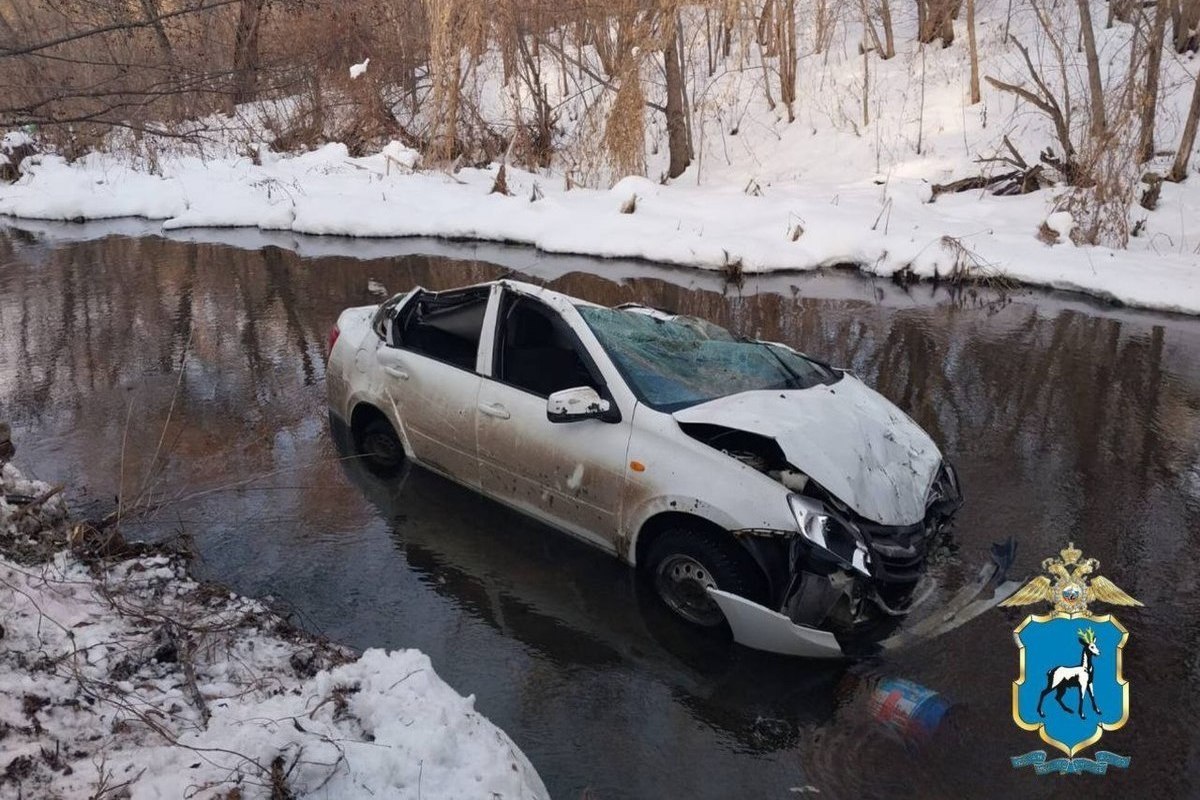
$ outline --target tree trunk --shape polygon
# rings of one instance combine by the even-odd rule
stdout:
[[[760,45],[764,47],[768,56],[774,55],[770,48],[772,47],[773,37],[769,35],[773,29],[774,12],[774,0],[765,0],[757,25],[757,40]]]
[[[1081,30],[1087,64],[1091,111],[1091,132],[1093,136],[1102,136],[1107,129],[1104,94],[1090,8],[1089,0],[1077,0],[1081,25]]]
[[[170,40],[160,19],[161,13],[154,0],[141,0],[140,4],[142,11],[154,34],[156,44],[173,88],[177,85],[179,75],[174,53]],[[180,116],[180,96],[173,91],[169,99],[171,114],[176,117]]]
[[[666,81],[666,115],[669,155],[668,177],[675,178],[681,175],[691,162],[692,156],[691,149],[689,145],[685,115],[683,75],[677,37],[673,31],[665,37],[666,43],[663,52]],[[672,27],[677,30],[677,17]]]
[[[870,125],[869,108],[869,49],[865,40],[861,46],[863,58],[863,81],[862,104],[862,116],[864,129]]]
[[[239,18],[235,41],[233,72],[234,72],[234,91],[232,103],[236,105],[254,100],[256,94],[259,63],[259,54],[258,45],[261,17],[265,0],[241,0],[239,4]]]
[[[1173,26],[1173,38],[1176,51],[1181,54],[1188,51],[1200,51],[1200,0],[1175,0],[1172,10]]]
[[[941,10],[941,27],[939,33],[942,40],[943,49],[953,44],[955,37],[954,26],[953,21],[957,19],[962,0],[944,0],[943,8]]]
[[[1154,132],[1161,67],[1161,63],[1168,9],[1168,0],[1157,0],[1152,28],[1149,36],[1145,86],[1145,94],[1141,101],[1141,119],[1139,139],[1139,161],[1144,164],[1154,156]]]
[[[1197,129],[1200,124],[1200,75],[1197,75],[1187,118],[1176,158],[1166,179],[1176,182],[1184,180],[1187,176],[1189,160],[1196,141]]]
[[[156,43],[165,63],[171,68],[172,74],[174,70],[174,54],[169,38],[160,19],[160,12],[153,0],[141,0],[141,7],[146,20],[150,24],[155,36]]]
[[[942,38],[942,47],[949,47],[953,42],[955,36],[954,32],[953,21],[957,16],[961,0],[917,0],[918,6],[918,37],[920,42],[926,44],[933,42],[937,38]]]
[[[892,17],[890,7],[889,0],[881,0],[880,5],[880,19],[884,34],[884,48],[881,57],[885,60],[895,57],[894,33]]]
[[[795,9],[796,0],[779,0],[780,6],[777,10],[776,30],[777,50],[779,57],[780,97],[785,106],[789,124],[795,120],[794,108],[796,96],[797,54],[796,50]]]
[[[975,21],[975,0],[966,0],[966,23],[968,34],[970,65],[970,105],[980,103],[981,97],[977,41]]]
[[[1114,19],[1123,23],[1131,23],[1138,10],[1136,0],[1109,0],[1109,18],[1106,27],[1111,27]]]

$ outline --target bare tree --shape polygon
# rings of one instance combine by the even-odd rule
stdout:
[[[880,0],[879,11],[880,19],[884,34],[884,48],[881,55],[884,60],[889,59],[895,56],[894,33],[892,17],[889,0]]]
[[[259,40],[260,24],[265,0],[240,0],[233,60],[234,88],[231,101],[234,106],[255,99],[259,66]]]
[[[1200,128],[1200,73],[1195,77],[1193,92],[1185,125],[1173,165],[1167,177],[1171,181],[1178,182],[1186,179],[1190,157],[1195,146],[1198,126]]]
[[[1118,21],[1128,24],[1132,23],[1137,15],[1139,3],[1138,0],[1109,0],[1108,5],[1108,18],[1106,23],[1106,27],[1111,28],[1114,21]]]
[[[985,80],[996,88],[1013,94],[1027,101],[1040,110],[1052,123],[1063,155],[1059,159],[1048,152],[1042,154],[1042,161],[1060,171],[1069,184],[1076,185],[1087,180],[1077,162],[1075,149],[1071,136],[1069,87],[1064,83],[1063,90],[1064,95],[1061,101],[1048,84],[1040,71],[1034,64],[1028,50],[1014,35],[1009,39],[1022,55],[1028,73],[1034,85],[1033,89],[1003,81],[992,76],[986,76]],[[1059,57],[1060,63],[1064,63],[1060,52]],[[1057,42],[1051,41],[1057,48]],[[1051,29],[1047,23],[1047,30]]]
[[[932,43],[935,39],[940,38],[944,47],[948,47],[953,43],[955,36],[953,22],[957,17],[962,0],[917,0],[918,10],[918,40],[925,44]]]
[[[981,98],[978,52],[975,19],[975,0],[966,0],[966,19],[970,56],[970,104],[974,105],[980,102]]]
[[[1139,161],[1144,163],[1152,158],[1154,153],[1154,132],[1161,71],[1161,64],[1168,10],[1168,0],[1156,0],[1154,17],[1147,45],[1147,57],[1144,94],[1141,100],[1141,113],[1139,143]]]
[[[1102,136],[1106,128],[1105,99],[1090,9],[1089,0],[1077,0],[1083,45],[1086,59],[1090,101],[1091,131],[1092,136]]]
[[[1173,39],[1175,48],[1178,53],[1200,51],[1200,0],[1172,0]]]
[[[879,53],[881,59],[886,60],[895,56],[893,24],[888,0],[880,0],[878,12],[884,36],[882,41],[874,25],[870,8],[869,0],[860,0],[861,9],[864,27],[867,35],[870,39],[874,50]]]
[[[795,20],[796,12],[796,0],[778,0],[779,7],[776,12],[775,28],[776,50],[779,61],[780,95],[786,109],[789,124],[795,120],[796,83],[798,58]]]
[[[665,45],[662,49],[666,82],[666,102],[665,113],[667,126],[669,157],[668,177],[675,178],[682,174],[691,163],[692,153],[688,133],[688,126],[685,114],[684,82],[682,69],[678,13],[671,15],[663,35]]]

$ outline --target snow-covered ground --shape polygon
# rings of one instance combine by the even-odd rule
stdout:
[[[922,180],[894,178],[885,188],[870,181],[817,188],[801,181],[767,185],[758,197],[731,186],[662,185],[637,176],[624,179],[609,190],[563,189],[561,181],[509,168],[507,178],[512,197],[489,193],[496,169],[462,169],[453,177],[438,171],[388,176],[383,155],[351,158],[341,144],[329,144],[316,151],[255,166],[247,158],[209,161],[186,157],[164,167],[164,176],[146,174],[105,155],[91,155],[69,166],[53,156],[31,168],[25,180],[0,190],[0,213],[30,218],[67,220],[138,216],[162,220],[165,228],[246,226],[303,233],[371,237],[422,236],[477,239],[527,244],[548,252],[634,258],[713,269],[771,270],[850,265],[884,276],[906,268],[923,277],[963,272],[986,278],[1001,276],[1020,282],[1081,291],[1143,307],[1200,314],[1200,254],[1044,244],[1034,236],[1052,209],[1049,193],[982,200],[976,193],[945,195],[929,205],[929,185]],[[1163,211],[1200,219],[1200,192],[1169,184],[1164,187]],[[636,195],[635,213],[623,214],[620,208]],[[530,202],[535,182],[545,196]],[[1200,246],[1200,224],[1192,234]]]
[[[97,152],[69,164],[53,155],[26,160],[20,181],[0,187],[0,214],[62,221],[137,216],[162,221],[164,228],[233,226],[362,237],[440,236],[529,244],[548,252],[648,259],[681,265],[746,272],[852,265],[871,273],[1001,279],[1081,291],[1149,308],[1200,314],[1200,174],[1164,187],[1155,211],[1131,203],[1128,223],[1137,230],[1127,249],[1074,246],[1069,239],[1070,217],[1057,209],[1066,189],[1056,186],[1024,196],[998,197],[978,191],[932,197],[932,185],[1008,168],[979,161],[999,153],[1005,136],[1031,164],[1052,140],[1047,120],[1028,105],[984,83],[982,103],[967,102],[967,49],[961,39],[952,48],[916,47],[906,11],[898,17],[899,51],[893,59],[870,61],[865,120],[859,32],[847,23],[822,53],[814,53],[803,30],[795,122],[787,122],[781,106],[767,108],[761,66],[735,55],[714,73],[689,76],[697,158],[682,176],[670,182],[627,176],[609,187],[601,169],[584,188],[577,167],[597,145],[586,137],[585,115],[564,95],[562,157],[541,173],[507,168],[508,196],[490,193],[498,168],[421,171],[416,153],[395,142],[356,159],[338,142],[301,154],[273,154],[253,121],[240,141],[226,119],[217,142],[199,155],[160,141],[152,156]],[[1020,3],[1010,16],[999,3],[983,6],[979,26],[981,72],[1021,85],[1029,80],[1005,33],[1018,35],[1039,59],[1051,57],[1030,8]],[[1167,49],[1157,139],[1167,149],[1176,141],[1199,63]],[[1107,80],[1117,92],[1128,63],[1129,25],[1096,31]],[[514,97],[486,64],[475,69],[472,90],[481,109],[501,124]],[[661,116],[648,112],[647,175],[662,175],[666,158]],[[1077,53],[1067,52],[1069,80],[1083,80]],[[1145,167],[1163,172],[1170,159],[1164,155]],[[1043,63],[1052,81],[1059,67]]]
[[[295,631],[265,605],[189,579],[183,559],[165,552],[133,552],[118,541],[68,527],[59,495],[29,514],[3,500],[4,495],[42,496],[49,486],[24,479],[10,464],[0,470],[0,797],[222,798],[547,798],[538,774],[514,743],[437,676],[428,658],[418,650],[349,652]]]

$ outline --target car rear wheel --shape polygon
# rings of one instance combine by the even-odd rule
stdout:
[[[727,535],[705,530],[671,529],[664,532],[651,546],[648,559],[649,573],[658,596],[675,614],[694,625],[711,628],[720,626],[725,620],[721,609],[706,591],[710,587],[733,593],[759,603],[765,598],[765,578],[749,554]]]
[[[386,476],[395,474],[404,463],[405,457],[403,445],[389,421],[379,416],[370,419],[355,430],[355,444],[358,454],[362,457],[365,464],[373,473]]]

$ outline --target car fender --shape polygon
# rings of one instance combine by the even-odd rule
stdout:
[[[358,407],[365,405],[378,409],[388,419],[400,440],[407,458],[413,458],[414,455],[398,404],[385,387],[383,392],[378,393],[360,390],[352,392],[346,405],[347,411],[345,420],[348,425],[352,422],[354,412]]]
[[[628,529],[632,532],[630,536],[625,560],[635,565],[638,538],[648,522],[656,516],[666,513],[682,514],[699,518],[726,530],[732,530],[738,527],[736,519],[721,509],[701,499],[682,495],[661,495],[644,499],[630,511],[628,518]]]

